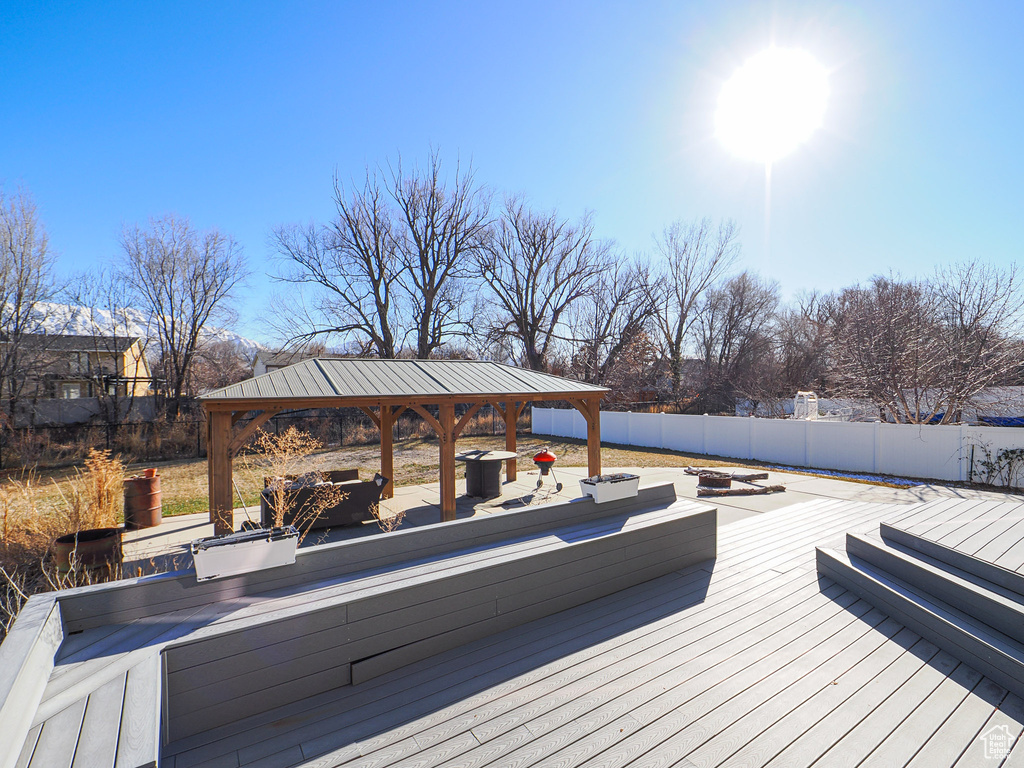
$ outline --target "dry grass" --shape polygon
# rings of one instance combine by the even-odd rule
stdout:
[[[61,535],[89,529],[115,527],[123,515],[123,493],[124,467],[119,458],[111,456],[108,452],[91,449],[86,457],[84,470],[76,468],[61,479],[40,477],[29,471],[0,484],[0,636],[6,633],[22,604],[30,594],[91,583],[95,576],[76,567],[73,554],[71,573],[58,574],[50,555],[54,539]]]

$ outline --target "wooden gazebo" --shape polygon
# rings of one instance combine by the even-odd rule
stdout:
[[[393,425],[398,415],[408,408],[419,414],[438,434],[440,446],[440,496],[442,520],[455,519],[455,443],[467,423],[483,405],[491,404],[504,419],[506,427],[506,450],[516,451],[516,422],[528,401],[567,400],[584,415],[588,426],[588,471],[592,476],[601,472],[600,439],[600,402],[607,389],[556,376],[491,362],[454,360],[310,359],[212,392],[200,398],[207,415],[210,518],[219,534],[233,530],[232,458],[267,420],[284,411],[308,408],[357,407],[369,415],[381,434],[381,474],[393,481]],[[516,459],[507,460],[507,476],[510,481],[516,478]],[[455,405],[464,403],[470,407],[456,422]],[[253,417],[239,430],[236,424],[253,411]],[[427,406],[437,406],[437,416],[427,410]],[[391,486],[384,491],[390,497]]]

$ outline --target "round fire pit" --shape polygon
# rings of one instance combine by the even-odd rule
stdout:
[[[707,471],[698,473],[698,485],[710,488],[731,488],[732,476],[726,473]]]

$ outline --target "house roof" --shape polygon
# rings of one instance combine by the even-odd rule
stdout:
[[[22,338],[27,347],[45,351],[62,352],[80,351],[87,352],[125,352],[139,341],[138,337],[113,337],[94,335],[36,334],[27,334]]]
[[[315,357],[206,394],[200,399],[209,403],[240,400],[357,400],[392,399],[418,400],[499,397],[513,396],[526,399],[554,399],[558,397],[575,397],[606,393],[607,389],[562,377],[487,361],[449,360],[333,359]]]
[[[270,351],[262,350],[257,352],[256,358],[261,361],[267,367],[281,367],[288,366],[306,359],[318,358],[327,359],[337,357],[333,355],[324,355],[298,350],[286,351],[288,350]]]

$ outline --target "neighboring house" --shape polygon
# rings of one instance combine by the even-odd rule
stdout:
[[[23,341],[23,352],[25,384],[24,393],[42,399],[72,399],[98,397],[140,397],[153,394],[153,380],[140,340],[134,337],[115,337],[40,334],[26,336]]]
[[[318,358],[325,359],[340,358],[344,356],[326,354],[314,349],[309,350],[281,351],[262,350],[257,353],[253,363],[253,376],[259,376],[291,365],[307,359]]]

